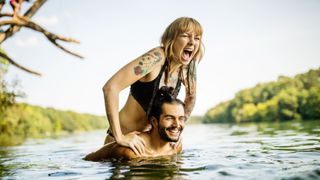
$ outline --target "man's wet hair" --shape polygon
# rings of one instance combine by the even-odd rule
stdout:
[[[155,97],[154,102],[151,109],[150,113],[148,117],[150,119],[152,116],[159,120],[160,116],[162,113],[162,108],[163,104],[167,103],[170,104],[179,104],[183,106],[183,108],[185,108],[185,104],[180,100],[177,97],[177,92],[173,87],[163,86],[158,90],[158,91]]]

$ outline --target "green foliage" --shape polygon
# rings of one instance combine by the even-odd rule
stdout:
[[[308,91],[304,91],[300,96],[300,102],[299,111],[303,118],[308,119],[320,119],[320,88],[318,87],[313,87]]]
[[[8,67],[8,61],[0,57],[0,118],[2,117],[7,108],[11,106],[15,103],[15,98],[20,95],[18,94],[12,90],[10,91],[8,88],[9,85],[8,84],[5,80],[4,78],[6,73],[7,73]],[[5,53],[0,47],[0,52],[4,53],[5,55]]]
[[[214,108],[208,111],[205,115],[203,119],[204,124],[205,123],[216,122],[218,123],[219,122],[229,121],[230,120],[229,116],[230,118],[229,112],[231,111],[226,111],[227,108],[230,107],[230,102],[228,101],[226,102],[221,103]]]
[[[276,82],[272,82],[261,84],[259,84],[252,88],[243,90],[237,93],[233,99],[229,101],[221,103],[208,111],[204,117],[204,123],[221,122],[248,122],[255,121],[253,122],[266,121],[286,121],[298,119],[302,119],[306,120],[311,119],[320,119],[320,67],[316,70],[311,70],[306,73],[297,75],[293,78],[280,76]]]
[[[37,106],[33,106],[25,104],[15,104],[8,108],[0,120],[0,145],[14,145],[22,143],[25,139],[30,137],[34,138],[47,137],[58,135],[66,132],[70,133],[78,131],[86,131],[96,129],[107,128],[107,121],[104,117],[87,114],[83,114],[77,113],[70,111],[66,111],[56,110],[52,108],[44,108]]]
[[[51,108],[45,108],[23,104],[16,104],[15,101],[17,97],[22,97],[23,93],[17,91],[15,86],[17,83],[13,85],[9,85],[4,79],[6,73],[8,68],[8,62],[4,59],[0,58],[0,145],[14,145],[22,143],[25,139],[30,137],[35,138],[53,136],[66,132],[85,131],[95,129],[106,128],[107,122],[105,118],[88,114],[81,114],[70,111],[62,111]],[[5,53],[1,48],[0,49],[1,53]]]
[[[192,116],[187,120],[187,124],[198,124],[202,122],[202,116]]]
[[[0,66],[8,66],[8,64],[9,64],[7,60],[1,57],[0,58]],[[0,52],[4,54],[6,54],[6,53],[0,46]]]

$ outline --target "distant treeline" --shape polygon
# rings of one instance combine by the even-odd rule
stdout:
[[[70,111],[66,111],[56,110],[52,108],[45,108],[23,104],[16,103],[16,97],[24,97],[24,93],[17,88],[18,80],[10,83],[5,80],[5,76],[8,70],[9,64],[7,60],[0,57],[0,146],[15,145],[22,143],[25,139],[29,138],[50,137],[70,132],[83,131],[105,128],[107,127],[107,121],[105,117],[86,114],[82,114]],[[0,46],[0,51],[5,54],[5,53]]]
[[[203,121],[206,123],[221,122],[245,122],[252,121],[250,122],[269,121],[281,121],[298,119],[303,120],[316,119],[320,119],[320,67],[316,70],[311,70],[306,73],[297,75],[293,78],[282,76],[279,77],[277,81],[263,84],[259,84],[252,88],[243,90],[237,93],[233,99],[219,104],[213,108],[208,110],[204,117]]]
[[[105,117],[92,115],[88,114],[82,114],[70,111],[66,111],[56,110],[52,108],[45,108],[23,104],[15,104],[5,109],[0,116],[0,146],[7,145],[14,145],[22,143],[25,139],[30,137],[34,138],[45,137],[50,137],[64,133],[69,132],[86,131],[96,129],[107,128],[107,121]]]
[[[189,116],[191,117],[187,120],[187,124],[197,124],[202,123],[203,118],[201,117],[203,116]]]

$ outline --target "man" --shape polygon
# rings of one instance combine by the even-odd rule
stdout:
[[[184,104],[181,100],[174,98],[174,89],[167,87],[162,87],[159,91],[155,98],[155,101],[152,107],[149,119],[153,128],[150,132],[145,132],[138,134],[145,142],[145,151],[142,155],[138,155],[130,148],[121,146],[114,142],[107,144],[100,149],[95,152],[88,154],[84,159],[86,160],[97,161],[110,158],[119,158],[127,160],[140,157],[152,157],[170,155],[176,154],[181,152],[182,148],[181,144],[176,148],[172,146],[171,142],[177,142],[180,138],[181,133],[185,125],[186,118],[184,110]]]

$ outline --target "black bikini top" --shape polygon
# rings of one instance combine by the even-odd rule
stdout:
[[[131,95],[135,98],[135,100],[139,103],[146,113],[148,118],[153,102],[154,98],[156,94],[160,87],[159,86],[162,74],[163,74],[168,65],[167,59],[165,63],[162,67],[160,72],[157,77],[153,80],[148,82],[145,82],[137,81],[131,85],[130,90]],[[175,88],[176,94],[178,94],[180,90],[181,84],[181,78],[180,80],[182,70],[181,72],[180,70],[177,84]]]

